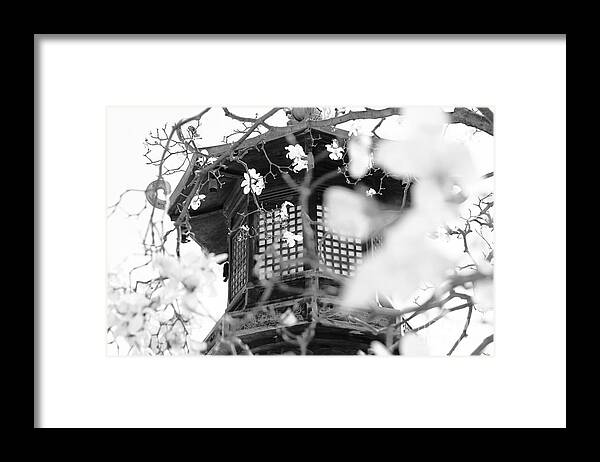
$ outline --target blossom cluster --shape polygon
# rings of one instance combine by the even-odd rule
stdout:
[[[280,219],[288,219],[289,216],[288,207],[293,205],[290,201],[285,201],[281,204],[279,214]]]
[[[250,168],[247,173],[244,173],[244,179],[241,184],[244,194],[248,194],[251,190],[255,195],[260,195],[265,187],[265,183],[264,179],[261,174],[257,172],[254,168]]]
[[[329,157],[333,160],[341,160],[343,157],[344,152],[344,148],[340,146],[339,145],[337,139],[334,139],[331,144],[326,145],[326,150],[330,152]]]
[[[304,169],[308,169],[308,157],[301,146],[298,144],[290,145],[285,148],[288,152],[286,155],[286,157],[292,160],[292,167],[293,171],[297,173]]]
[[[214,284],[217,279],[218,270],[217,265],[226,259],[226,254],[215,255],[209,254],[194,246],[186,246],[181,249],[181,255],[179,259],[168,255],[159,255],[155,257],[153,263],[161,278],[166,279],[160,300],[162,304],[168,304],[181,297],[183,308],[196,313],[203,311],[202,296],[215,296]]]
[[[303,238],[302,235],[297,235],[288,230],[285,230],[282,235],[282,239],[286,241],[288,247],[293,247],[295,246],[297,242],[302,242]]]
[[[443,138],[443,127],[447,123],[445,113],[437,108],[408,108],[404,116],[404,122],[408,128],[405,137],[397,141],[379,139],[375,145],[371,137],[355,134],[348,142],[349,165],[348,170],[352,177],[361,178],[376,164],[392,176],[414,183],[411,209],[404,212],[403,218],[386,226],[382,247],[363,262],[356,272],[351,284],[346,285],[342,295],[342,305],[353,306],[368,303],[376,292],[385,295],[395,304],[404,305],[425,281],[436,286],[451,274],[457,262],[457,256],[444,251],[435,239],[431,239],[432,232],[460,217],[460,205],[477,187],[478,178],[468,150],[464,145]],[[362,194],[340,187],[330,187],[325,193],[324,204],[328,209],[328,227],[338,229],[343,234],[363,238],[383,223],[386,214],[379,212],[371,197],[377,193],[371,189]],[[484,286],[477,291],[484,299],[489,287]],[[480,270],[489,271],[486,267],[477,263]]]
[[[193,210],[197,210],[200,206],[202,202],[206,197],[206,195],[202,194],[196,194],[192,199],[189,207]]]
[[[217,255],[208,254],[193,245],[182,247],[180,258],[162,254],[154,257],[153,264],[158,273],[158,280],[162,282],[157,289],[151,290],[142,289],[125,291],[114,289],[109,290],[108,317],[109,331],[117,344],[129,345],[130,352],[138,354],[153,355],[167,350],[173,354],[181,353],[185,345],[190,352],[202,352],[206,346],[203,341],[202,319],[208,314],[201,300],[216,295],[214,284],[218,276],[218,264],[225,260],[226,254]]]

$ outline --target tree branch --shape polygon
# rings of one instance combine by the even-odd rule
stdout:
[[[483,341],[471,354],[472,355],[481,355],[483,351],[489,344],[493,342],[494,338],[493,334],[489,335],[491,336],[486,337]]]
[[[223,107],[224,114],[228,117],[238,121],[245,122],[255,123],[257,120],[256,118],[251,118],[239,116],[235,114],[232,113],[227,107]],[[263,121],[260,124],[266,128],[270,130],[274,128],[274,127],[270,125]]]
[[[463,339],[467,337],[467,331],[470,324],[472,314],[473,310],[473,305],[470,303],[468,304],[469,308],[464,327],[459,337],[446,355],[450,356],[458,346]]]
[[[494,115],[492,111],[489,108],[481,107],[476,108],[492,123],[493,123],[494,119]]]
[[[305,120],[296,124],[292,125],[277,127],[273,127],[267,132],[255,137],[249,139],[242,143],[248,137],[246,136],[234,143],[225,144],[206,148],[212,156],[220,156],[225,152],[229,152],[238,148],[245,149],[256,145],[265,140],[275,138],[312,127],[314,128],[335,126],[353,120],[386,118],[395,115],[401,115],[403,112],[402,108],[386,108],[377,110],[373,109],[362,111],[349,112],[340,116],[321,120]],[[461,123],[481,130],[491,135],[493,134],[493,127],[489,120],[485,117],[475,112],[465,108],[457,108],[452,112],[447,113],[451,123]],[[257,125],[264,125],[265,120],[264,116],[258,119],[254,119],[254,128],[246,132],[247,135],[252,132]],[[272,112],[269,117],[274,114]]]
[[[256,121],[239,140],[232,144],[228,145],[229,149],[221,154],[213,163],[205,166],[196,172],[196,177],[195,182],[189,195],[182,206],[182,210],[179,216],[174,222],[174,226],[181,224],[185,217],[191,201],[195,193],[202,175],[214,169],[220,165],[222,161],[231,155],[250,135],[253,131],[267,119],[281,109],[279,108],[273,108],[258,119]],[[181,185],[186,185],[187,181],[186,175],[189,175],[190,171],[195,167],[191,164],[192,169],[188,168],[178,186]],[[179,194],[179,193],[176,188],[176,193]],[[172,195],[173,197],[177,197],[177,195]]]
[[[486,117],[468,109],[463,107],[456,107],[452,113],[448,113],[451,123],[459,123],[476,128],[493,136],[493,122]]]

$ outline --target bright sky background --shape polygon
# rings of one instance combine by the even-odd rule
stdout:
[[[201,112],[206,107],[196,106],[111,106],[106,109],[107,143],[107,206],[114,204],[126,189],[144,189],[157,175],[157,168],[146,164],[144,141],[148,136],[149,131],[167,126],[167,131],[179,120]],[[125,280],[130,269],[147,261],[143,253],[142,242],[149,214],[149,208],[138,217],[127,217],[127,213],[136,213],[144,207],[145,197],[143,192],[132,192],[125,195],[118,210],[107,221],[107,268]],[[450,124],[445,131],[446,137],[464,142],[470,150],[476,167],[481,175],[494,171],[494,137],[461,124]],[[451,314],[425,330],[421,331],[432,354],[445,354],[461,332],[466,314],[466,309]],[[202,147],[223,144],[223,137],[240,127],[240,123],[225,117],[221,108],[215,106],[203,116],[199,132],[202,138],[197,144]],[[493,313],[488,313],[484,316],[474,311],[468,337],[462,341],[454,354],[468,354],[492,331]],[[217,318],[223,313],[227,302],[227,284],[220,279],[216,285],[217,295],[205,303],[206,308]],[[377,133],[384,138],[394,139],[398,136],[401,117],[394,116],[387,119]],[[263,107],[229,107],[231,111],[239,115],[253,117],[270,109]],[[142,280],[151,273],[150,267],[137,270],[131,275],[133,280]],[[287,120],[282,112],[268,120],[272,125],[285,125]],[[176,174],[165,178],[174,190],[182,174]],[[461,241],[453,239],[449,244],[457,254],[462,252]],[[434,309],[413,325],[419,325],[435,315]],[[373,127],[378,121],[359,121],[366,128]],[[209,332],[213,325],[207,318],[204,331]],[[493,178],[484,182],[486,188],[493,188]],[[170,218],[165,216],[165,229],[170,229]],[[353,122],[349,122],[338,126],[347,129]],[[493,351],[493,345],[489,345],[488,353]],[[153,151],[155,159],[158,151]],[[193,242],[185,245],[197,245]]]

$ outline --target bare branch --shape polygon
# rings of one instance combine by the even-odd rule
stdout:
[[[459,337],[450,350],[446,355],[450,356],[458,346],[463,339],[467,337],[467,331],[470,324],[472,314],[473,310],[473,306],[470,302],[469,305],[469,309],[467,315],[466,321],[463,329]]]
[[[490,135],[493,135],[493,123],[488,118],[466,108],[456,107],[449,115],[451,123],[459,123],[476,128]]]
[[[472,355],[481,355],[483,351],[488,345],[494,341],[494,336],[492,333],[490,336],[486,337],[483,341],[471,354]]]
[[[492,124],[494,120],[494,115],[491,109],[484,107],[479,107],[477,108]]]
[[[234,114],[226,107],[222,108],[226,116],[233,119],[238,121],[245,122],[255,123],[257,120],[256,118],[251,118],[239,116],[235,114]],[[274,127],[270,125],[263,121],[259,124],[270,130]]]

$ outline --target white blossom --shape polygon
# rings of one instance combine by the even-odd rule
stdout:
[[[294,314],[291,309],[288,309],[287,311],[283,313],[280,317],[280,322],[284,325],[289,327],[294,325],[298,323],[298,319],[297,318]]]
[[[130,314],[134,315],[140,312],[143,307],[149,305],[150,302],[147,297],[143,294],[136,292],[130,292],[121,296],[118,301],[117,309],[118,313],[123,314]]]
[[[293,169],[293,171],[297,173],[305,169],[308,169],[308,160],[306,159],[296,159],[292,165]]]
[[[377,194],[377,193],[373,188],[370,188],[366,191],[366,195],[370,197]]]
[[[293,161],[292,166],[295,173],[308,168],[308,157],[301,146],[298,144],[294,145],[290,145],[285,148],[288,152],[285,156]]]
[[[203,157],[200,159],[204,161],[203,166],[209,165],[213,163],[217,160],[218,157],[211,157],[209,152],[205,149],[201,149],[200,153]]]
[[[134,343],[138,349],[141,353],[152,353],[147,351],[148,347],[150,343],[151,338],[151,334],[146,330],[139,330],[135,335]]]
[[[288,207],[289,207],[294,205],[292,203],[288,201],[285,201],[281,204],[280,209],[280,217],[283,219],[287,219],[289,216]]]
[[[293,145],[289,145],[285,148],[288,152],[285,156],[292,160],[299,158],[305,157],[306,155],[301,145],[297,144]]]
[[[178,279],[179,277],[180,265],[178,261],[173,257],[163,254],[159,254],[154,257],[153,261],[153,265],[158,271],[160,277]]]
[[[329,157],[333,160],[340,160],[343,158],[343,154],[344,148],[340,147],[338,143],[337,139],[334,139],[331,144],[326,145],[326,150],[330,152]]]
[[[400,220],[388,227],[384,235],[383,244],[373,255],[365,259],[357,269],[351,282],[344,286],[341,302],[342,306],[351,307],[361,306],[374,301],[376,292],[393,300],[406,301],[425,282],[435,285],[441,283],[447,276],[452,262],[426,234],[431,228],[431,223],[422,215],[411,210]]]
[[[371,169],[373,162],[371,147],[371,138],[364,136],[356,136],[351,138],[348,144],[349,158],[350,158],[348,167],[350,175],[355,178],[361,178]]]
[[[167,305],[174,302],[176,300],[186,291],[181,285],[178,279],[171,278],[164,281],[164,285],[162,289],[159,294],[159,300],[162,305]]]
[[[206,197],[206,195],[202,194],[196,194],[190,203],[190,208],[194,210],[197,210],[200,206],[202,202]]]
[[[287,242],[288,247],[294,247],[296,244],[296,242],[302,242],[303,238],[302,235],[297,235],[287,230],[285,231],[284,231],[281,238]]]
[[[367,236],[370,230],[372,206],[367,198],[354,192],[348,188],[332,186],[327,189],[324,194],[324,205],[327,210],[325,223],[330,231],[349,237],[363,238]]]
[[[218,265],[226,258],[226,254],[215,255],[206,253],[195,246],[182,246],[180,259],[166,255],[157,255],[154,259],[154,265],[158,270],[161,277],[170,279],[164,285],[160,298],[162,303],[170,303],[175,299],[181,298],[183,306],[187,310],[195,312],[203,311],[203,307],[200,301],[201,297],[213,296],[217,293],[214,285],[218,277]]]
[[[447,278],[457,259],[456,255],[443,250],[439,240],[432,240],[428,236],[449,220],[458,216],[459,204],[474,178],[474,168],[468,151],[464,146],[444,140],[442,136],[445,115],[440,109],[418,109],[406,111],[406,137],[398,141],[379,141],[375,153],[375,162],[394,176],[413,181],[413,207],[387,228],[384,234],[383,245],[364,261],[357,269],[351,283],[345,284],[342,294],[342,306],[363,306],[373,302],[376,294],[387,297],[396,304],[404,304],[425,283],[435,286]],[[339,189],[329,188],[325,195],[325,202],[329,209],[328,220],[332,225],[342,227],[347,232],[359,237],[366,237],[371,229],[378,229],[377,222],[383,214],[376,209],[367,197]],[[349,141],[350,170],[353,177],[360,177],[370,169],[371,138],[356,136]]]
[[[175,311],[172,305],[169,304],[163,309],[156,312],[156,318],[159,322],[160,323],[164,323],[172,319],[175,315]]]
[[[127,327],[128,333],[133,334],[137,332],[143,327],[144,323],[144,318],[143,314],[136,314],[130,318]]]
[[[137,334],[143,328],[145,321],[144,311],[149,308],[151,302],[144,294],[137,292],[127,292],[123,294],[113,292],[109,294],[108,326],[115,338],[126,337],[128,342],[131,340],[128,336]]]
[[[452,220],[459,216],[459,204],[465,200],[478,180],[477,174],[468,149],[461,143],[449,141],[443,137],[443,127],[448,122],[447,115],[439,108],[407,108],[404,115],[405,136],[398,141],[380,140],[374,153],[374,162],[392,175],[414,183],[413,192],[413,207],[436,221],[438,225]]]
[[[151,316],[148,320],[146,326],[147,332],[151,335],[157,335],[160,329],[160,322],[155,316]]]
[[[185,344],[186,340],[186,334],[184,329],[181,323],[177,323],[166,333],[166,338],[169,343],[172,352],[182,349]]]
[[[257,195],[261,194],[265,186],[264,179],[261,174],[257,172],[254,168],[250,168],[247,173],[244,173],[244,179],[241,184],[244,194],[247,194],[251,191]]]

